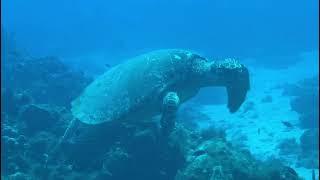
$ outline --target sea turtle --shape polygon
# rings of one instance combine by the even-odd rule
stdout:
[[[164,49],[154,51],[138,56],[111,68],[87,86],[81,95],[72,102],[72,113],[75,118],[70,123],[62,138],[52,152],[56,152],[62,142],[74,132],[80,121],[84,124],[93,125],[105,124],[111,121],[128,122],[150,120],[157,115],[161,115],[160,124],[162,133],[166,138],[173,129],[175,125],[175,116],[178,109],[179,105],[183,103],[196,95],[200,88],[211,86],[225,86],[227,90],[228,100],[228,107],[231,113],[236,112],[243,102],[250,87],[248,70],[244,65],[233,59],[227,59],[220,61],[210,61],[194,52],[178,49]]]
[[[226,59],[222,61],[210,61],[191,51],[176,49],[164,49],[150,52],[131,59],[108,70],[89,85],[78,98],[73,101],[71,110],[74,117],[86,124],[99,124],[111,121],[130,121],[150,119],[157,114],[161,114],[161,127],[164,134],[169,134],[174,126],[175,115],[179,105],[196,95],[200,88],[211,86],[226,86],[228,97],[228,107],[231,113],[236,112],[245,99],[246,94],[249,89],[249,76],[247,68],[234,59]]]

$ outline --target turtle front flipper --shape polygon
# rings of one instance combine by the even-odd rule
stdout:
[[[175,126],[175,123],[176,115],[180,102],[179,96],[178,96],[176,92],[168,92],[164,98],[163,99],[163,105],[162,114],[160,122],[161,126],[161,130],[163,135],[167,136],[171,133]]]
[[[64,133],[64,135],[60,138],[58,142],[53,149],[51,149],[46,155],[45,153],[46,158],[45,163],[45,167],[47,167],[48,163],[52,160],[58,155],[62,144],[71,136],[72,136],[75,131],[78,127],[80,122],[77,118],[73,118],[69,123],[68,127],[67,128]]]

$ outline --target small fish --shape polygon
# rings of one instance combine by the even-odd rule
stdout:
[[[294,127],[290,122],[286,121],[282,121],[283,125],[284,125],[289,128],[293,128]]]
[[[111,65],[109,64],[105,64],[106,69],[107,68],[111,68]]]

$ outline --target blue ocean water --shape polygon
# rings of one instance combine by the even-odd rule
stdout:
[[[152,179],[169,180],[200,179],[295,179],[299,176],[305,179],[318,179],[319,171],[319,69],[319,2],[315,0],[297,1],[279,0],[212,1],[206,0],[161,0],[77,1],[1,0],[1,7],[1,171],[1,179]],[[228,58],[235,58],[249,70],[250,88],[243,103],[235,113],[230,113],[227,107],[230,96],[224,87],[205,86],[189,100],[180,104],[174,116],[175,127],[167,139],[161,136],[161,114],[140,122],[145,116],[139,117],[123,110],[134,122],[108,123],[101,125],[73,124],[74,114],[72,108],[78,106],[73,101],[85,93],[87,88],[106,72],[108,78],[121,65],[131,61],[134,57],[160,49],[175,49],[188,50],[210,61],[220,62]],[[93,90],[99,98],[92,100],[90,93],[81,113],[88,114],[100,107],[93,102],[107,104],[100,98],[116,96],[102,113],[113,112],[117,102],[126,100],[115,92],[128,90],[129,94],[136,88],[140,94],[152,87],[146,84],[141,88],[136,77],[146,62],[123,71],[135,80],[117,84],[120,78],[116,75],[113,80],[100,81],[102,85]],[[146,102],[139,106],[145,115],[151,111]],[[99,93],[99,87],[112,89],[105,94]],[[173,72],[166,83],[178,76],[180,72]],[[199,82],[191,77],[188,83]],[[234,81],[237,88],[243,84]],[[160,66],[146,69],[159,70]]]

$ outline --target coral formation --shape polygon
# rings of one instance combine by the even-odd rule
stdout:
[[[316,107],[319,107],[319,76],[314,76],[316,77],[305,79],[300,81],[295,84],[286,84],[282,87],[284,90],[282,95],[292,96],[291,105],[292,110],[296,111],[299,115],[299,124],[300,128],[305,129],[305,131],[300,138],[299,151],[296,155],[297,155],[297,167],[304,167],[310,169],[319,168],[319,109]]]
[[[54,123],[58,122],[59,115],[58,113],[54,111],[49,111],[52,110],[48,107],[41,105],[30,104],[23,107],[22,108],[19,114],[19,120],[25,122],[27,134],[33,134],[40,131],[44,131],[47,130],[54,125]]]
[[[312,169],[317,168],[319,168],[319,129],[310,129],[306,131],[305,131],[301,137],[300,136],[301,148],[301,153],[298,158],[298,166],[300,166]]]
[[[91,82],[91,78],[86,77],[83,73],[73,71],[65,65],[58,59],[56,57],[34,58],[29,58],[17,56],[13,56],[14,60],[10,60],[4,59],[1,71],[1,77],[7,77],[1,80],[2,87],[13,90],[19,93],[24,93],[30,95],[34,99],[35,103],[44,104],[49,104],[63,106],[70,108],[70,102],[77,96],[78,96],[86,85]]]
[[[256,160],[251,156],[249,152],[243,151],[238,151],[224,140],[222,139],[214,139],[216,140],[205,141],[199,145],[197,150],[198,152],[200,148],[203,153],[193,157],[185,166],[185,167],[178,172],[175,178],[177,180],[191,180],[195,179],[200,180],[221,180],[219,179],[236,180],[245,179],[254,180],[259,179],[263,180],[276,179],[280,180],[291,179],[299,179],[298,175],[296,174],[294,170],[284,166],[280,163],[275,166],[276,162],[271,160],[267,163],[263,163]],[[290,171],[288,173],[288,168]]]
[[[290,96],[294,96],[294,97],[291,102],[291,105],[292,109],[300,114],[300,127],[306,129],[318,128],[319,126],[319,109],[316,107],[319,107],[319,77],[317,76],[312,78],[306,79],[301,81],[296,84],[288,84],[284,85],[284,89],[283,94],[286,95]]]

